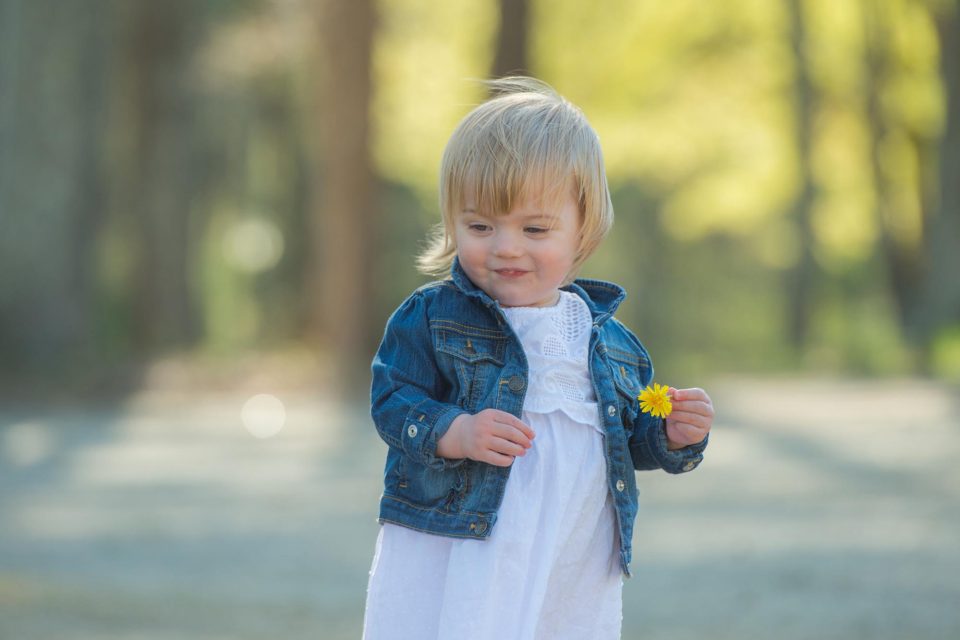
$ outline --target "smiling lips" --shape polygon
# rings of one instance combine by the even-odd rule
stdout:
[[[496,269],[495,272],[500,276],[506,278],[518,278],[529,272],[517,269]]]

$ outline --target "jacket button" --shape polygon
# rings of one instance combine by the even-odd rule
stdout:
[[[509,379],[508,383],[508,387],[514,392],[518,392],[524,388],[525,384],[524,379],[518,375],[514,375]]]
[[[697,465],[697,461],[693,460],[691,460],[686,463],[683,467],[683,471],[690,471],[694,469]]]
[[[625,488],[625,484],[623,480],[621,479],[616,481],[616,488],[618,492],[622,492]]]
[[[416,425],[412,424],[410,424],[407,431],[409,437],[411,438],[415,438],[418,432]]]
[[[612,417],[616,415],[617,411],[615,406],[611,404],[612,405],[609,405],[607,410],[608,414],[608,415]]]

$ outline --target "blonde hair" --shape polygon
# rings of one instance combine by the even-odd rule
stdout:
[[[457,251],[454,233],[456,217],[469,199],[480,211],[496,215],[506,215],[514,206],[532,197],[540,199],[545,207],[555,204],[572,190],[581,214],[580,241],[568,282],[597,247],[612,225],[613,213],[599,139],[581,111],[545,83],[528,77],[510,77],[488,82],[493,97],[475,108],[461,121],[449,139],[442,158],[440,176],[440,203],[442,222],[435,230],[428,247],[417,259],[418,267],[424,273],[442,277],[448,273]]]

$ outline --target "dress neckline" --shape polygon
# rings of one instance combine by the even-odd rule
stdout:
[[[506,312],[530,312],[534,313],[541,312],[545,312],[559,309],[564,302],[567,296],[576,295],[559,289],[559,295],[556,302],[554,304],[547,306],[519,306],[501,307]]]

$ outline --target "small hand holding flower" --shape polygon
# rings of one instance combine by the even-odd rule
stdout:
[[[672,404],[669,395],[670,388],[665,385],[661,385],[657,383],[653,383],[645,388],[638,397],[640,401],[640,406],[643,413],[649,413],[654,417],[668,417],[672,411]]]
[[[709,432],[711,428],[714,416],[714,409],[709,395],[702,389],[697,388],[683,389],[677,389],[670,387],[668,393],[671,401],[672,411],[668,410],[666,421],[666,433],[669,450],[674,450],[702,442]]]

